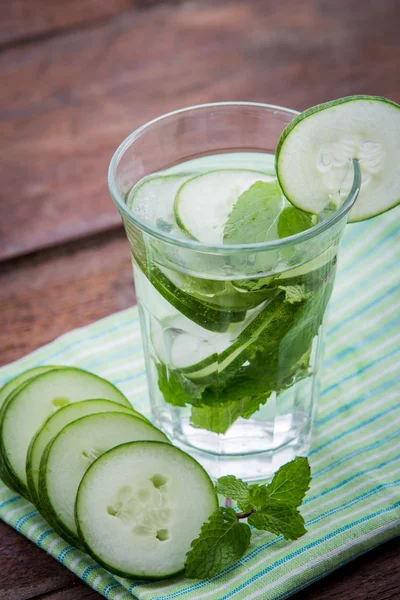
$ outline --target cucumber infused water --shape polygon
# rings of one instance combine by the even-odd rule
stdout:
[[[354,182],[344,193],[340,186],[324,198],[323,207],[314,214],[290,203],[284,196],[276,174],[274,153],[280,134],[297,113],[285,109],[241,103],[195,107],[167,115],[139,129],[117,151],[110,168],[110,190],[120,209],[130,244],[142,333],[153,420],[175,444],[192,454],[214,478],[230,473],[249,481],[271,476],[283,463],[308,452],[313,415],[319,391],[319,369],[322,357],[323,321],[335,279],[337,249],[349,211],[356,199],[359,185],[359,165],[349,162],[348,175]]]

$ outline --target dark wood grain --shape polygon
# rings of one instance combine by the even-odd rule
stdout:
[[[88,25],[127,9],[136,4],[134,0],[93,0],[1,0],[0,5],[0,47],[12,42],[32,40],[40,36],[47,35],[75,26]]]
[[[292,600],[398,600],[400,596],[400,539],[393,539],[359,558],[297,594],[291,597]]]
[[[57,591],[58,592],[50,592],[49,594],[41,595],[34,600],[104,600],[104,597],[100,595],[96,592],[87,586],[81,583],[79,585],[78,581],[73,587]]]
[[[107,3],[103,0],[1,0],[0,5],[0,49],[11,44],[33,42],[39,41],[45,37],[54,35],[68,29],[90,27],[115,15],[133,8],[140,10],[148,8],[161,3],[178,3],[183,0],[107,0]]]
[[[0,600],[25,600],[64,587],[71,586],[75,579],[74,575],[64,568],[51,557],[35,546],[25,538],[17,533],[7,525],[0,521]]]
[[[100,235],[44,253],[24,257],[0,267],[0,364],[5,364],[20,357],[69,330],[84,325],[134,304],[135,300],[129,250],[123,231]]]
[[[78,582],[73,587],[58,591],[36,597],[35,600],[104,600],[104,597],[99,594],[87,586]]]
[[[398,0],[339,0],[334,3],[327,0],[298,1],[293,11],[293,1],[239,0],[205,0],[177,5],[164,5],[143,11],[129,11],[87,30],[71,31],[41,42],[11,48],[0,54],[0,135],[7,150],[2,157],[0,219],[0,258],[4,259],[96,232],[119,226],[119,218],[107,192],[106,173],[109,160],[118,143],[139,124],[166,111],[194,103],[232,99],[271,102],[302,109],[314,103],[353,93],[381,94],[400,101],[398,67],[400,58]]]

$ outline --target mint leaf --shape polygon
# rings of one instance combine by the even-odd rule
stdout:
[[[233,207],[224,229],[224,243],[229,244],[256,243],[276,239],[278,238],[278,219],[283,205],[281,189],[277,181],[266,182],[260,181],[255,183],[247,190],[241,194]]]
[[[216,483],[216,491],[220,494],[226,497],[236,500],[247,500],[249,496],[249,487],[247,483],[233,475],[227,475],[219,478]]]
[[[224,401],[217,403],[214,402],[209,405],[197,406],[192,406],[191,417],[191,424],[195,427],[204,429],[222,434],[226,432],[229,428],[239,417],[248,418],[258,410],[261,404],[266,402],[271,393],[269,392],[255,396],[244,396],[239,399],[229,400],[227,396]],[[213,394],[210,395],[203,394],[203,401],[211,401]],[[251,387],[251,382],[247,381],[247,386]],[[222,399],[226,393],[221,392]]]
[[[274,290],[273,285],[275,280],[279,279],[279,275],[270,275],[270,276],[258,278],[259,279],[247,279],[235,280],[232,282],[234,289],[238,290],[241,292],[246,291],[250,292],[261,291],[261,290],[267,293],[271,290],[271,294]]]
[[[308,291],[304,284],[295,284],[297,285],[279,286],[277,287],[285,292],[285,300],[291,304],[299,302],[302,302],[307,299],[312,295],[312,292]]]
[[[282,535],[285,539],[296,540],[307,532],[304,526],[304,519],[295,507],[279,502],[270,501],[262,510],[254,513],[248,519],[248,523],[260,530],[265,530],[278,535]]]
[[[249,512],[252,510],[252,506],[249,502],[250,492],[248,484],[237,478],[233,475],[227,475],[218,479],[216,485],[216,491],[223,496],[228,497],[236,501],[240,510],[244,512]]]
[[[254,484],[250,486],[250,494],[249,501],[255,510],[261,510],[268,502],[269,498],[267,489],[267,485]]]
[[[313,223],[310,215],[293,206],[288,206],[281,211],[278,221],[277,226],[279,238],[286,238],[306,230],[312,227]]]
[[[296,457],[295,459],[287,463],[280,468],[275,475],[272,481],[266,488],[268,495],[268,502],[273,501],[279,503],[283,503],[290,506],[295,507],[299,506],[302,502],[305,494],[309,488],[311,477],[309,463],[307,457]]]
[[[220,508],[216,510],[202,527],[199,537],[192,542],[191,549],[186,555],[185,570],[186,577],[203,579],[212,577],[231,565],[243,555],[250,544],[251,530],[247,524],[239,523],[235,511],[231,508]]]
[[[197,399],[199,399],[204,388],[193,383],[185,378],[178,370],[170,369],[162,363],[157,363],[158,381],[158,386],[164,397],[165,401],[175,406],[179,406],[183,407],[187,404],[195,404]]]

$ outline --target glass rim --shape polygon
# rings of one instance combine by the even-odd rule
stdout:
[[[292,114],[294,117],[301,113],[295,110],[271,104],[240,101],[229,101],[198,104],[171,111],[142,124],[126,137],[117,148],[112,157],[108,171],[108,185],[111,196],[119,211],[142,231],[164,242],[188,249],[219,254],[228,254],[234,251],[241,250],[245,252],[261,252],[267,250],[273,250],[310,240],[334,226],[344,216],[349,212],[357,198],[361,185],[361,172],[357,159],[352,159],[353,169],[353,182],[347,197],[337,210],[327,219],[304,231],[288,237],[272,241],[242,244],[231,244],[209,245],[194,239],[180,239],[147,224],[138,219],[127,205],[118,190],[115,176],[119,162],[126,151],[144,131],[171,117],[187,113],[194,110],[227,107],[250,107],[277,110]]]

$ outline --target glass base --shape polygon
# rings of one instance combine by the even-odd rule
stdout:
[[[293,415],[284,415],[275,419],[274,424],[263,421],[239,419],[229,430],[226,435],[217,435],[208,431],[192,427],[189,423],[189,419],[180,419],[179,423],[174,423],[170,413],[159,414],[155,417],[155,424],[167,434],[172,443],[191,455],[204,467],[212,479],[217,479],[222,476],[231,474],[248,482],[255,482],[270,479],[280,466],[300,455],[304,456],[308,454],[310,443],[310,432],[305,435],[304,420],[293,419]]]

